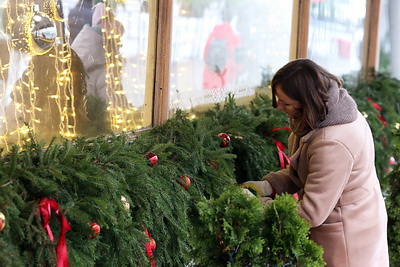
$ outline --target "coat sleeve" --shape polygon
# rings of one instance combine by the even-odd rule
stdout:
[[[302,199],[299,203],[299,210],[300,216],[310,222],[312,227],[316,227],[324,223],[335,207],[343,192],[344,188],[348,181],[353,167],[354,159],[352,155],[345,145],[336,140],[317,140],[309,146],[307,153],[308,167],[308,175],[304,187],[304,194]]]
[[[276,194],[288,193],[293,194],[297,192],[302,187],[300,187],[294,183],[294,179],[290,176],[293,175],[293,171],[289,165],[287,168],[280,170],[276,172],[270,173],[266,175],[261,179],[263,180],[267,180],[271,185],[274,189]]]

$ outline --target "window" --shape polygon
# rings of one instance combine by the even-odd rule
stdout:
[[[400,50],[398,47],[400,19],[398,15],[400,10],[400,2],[391,0],[383,0],[382,5],[379,22],[380,28],[380,54],[379,71],[390,73],[394,78],[400,79],[400,64],[398,59],[400,58]]]
[[[170,117],[176,109],[196,112],[205,110],[215,103],[224,101],[228,94],[233,94],[239,102],[249,102],[261,86],[263,81],[269,77],[289,60],[291,27],[292,19],[292,0],[277,1],[269,0],[252,1],[248,0],[220,1],[212,0],[174,0],[173,5],[172,49],[170,78]]]
[[[31,129],[41,139],[47,140],[54,136],[74,137],[78,135],[95,135],[104,133],[136,130],[151,124],[152,88],[146,89],[146,78],[149,32],[149,10],[155,1],[129,1],[117,0],[104,2],[97,0],[56,0],[52,1],[12,0],[3,2],[2,9],[4,33],[1,37],[2,44],[1,58],[1,113],[3,120],[1,127],[1,138],[6,143],[23,139]]]
[[[357,73],[362,69],[362,53],[364,33],[364,22],[366,14],[366,0],[311,0],[310,13],[308,51],[308,57],[328,69],[332,72],[337,75]]]

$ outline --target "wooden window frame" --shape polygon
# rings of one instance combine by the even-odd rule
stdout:
[[[169,105],[169,86],[170,68],[171,52],[172,12],[173,0],[148,0],[154,1],[150,13],[149,51],[147,73],[146,88],[152,88],[152,127],[161,125],[168,119]],[[366,0],[366,7],[365,28],[362,55],[362,69],[360,74],[361,78],[371,78],[371,69],[376,70],[379,63],[379,17],[381,6],[381,0]],[[293,0],[293,14],[290,53],[290,59],[303,58],[307,57],[308,38],[310,11],[311,0]]]

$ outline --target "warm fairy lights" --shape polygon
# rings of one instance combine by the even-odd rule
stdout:
[[[41,11],[38,5],[27,4],[28,0],[18,4],[18,10],[15,17],[9,18],[6,27],[6,32],[14,42],[7,47],[10,53],[19,50],[17,62],[25,62],[29,66],[16,83],[12,87],[12,101],[7,107],[4,100],[0,104],[2,112],[0,119],[3,123],[0,126],[0,144],[8,150],[9,143],[16,143],[21,146],[22,140],[27,140],[29,132],[33,132],[36,136],[58,135],[67,138],[73,138],[80,134],[77,130],[77,123],[79,123],[79,111],[74,103],[78,102],[84,95],[77,95],[76,88],[74,91],[74,76],[71,70],[72,62],[71,50],[68,41],[68,36],[63,36],[64,32],[60,30],[63,22],[57,15],[57,10],[53,1]],[[127,101],[126,91],[123,87],[121,78],[126,76],[123,69],[126,58],[118,51],[122,44],[121,40],[122,36],[120,31],[111,28],[111,30],[102,30],[103,41],[106,63],[106,77],[108,103],[107,108],[111,129],[118,132],[135,130],[143,128],[137,117],[138,108]],[[35,39],[43,36],[32,36],[32,25],[36,16],[36,22],[47,17],[55,26],[57,35],[51,48],[40,53],[39,47]],[[103,17],[106,25],[114,25],[115,16],[109,16],[110,9],[108,6]],[[5,99],[10,93],[4,82],[0,88],[0,98]],[[11,70],[9,64],[0,66],[0,76],[4,77],[4,72]],[[47,62],[41,62],[39,57],[46,58]],[[116,2],[123,3],[126,1],[121,0]],[[43,68],[48,68],[47,73]],[[43,76],[38,78],[38,73]],[[11,105],[13,110],[8,110]],[[34,64],[38,62],[42,64]]]

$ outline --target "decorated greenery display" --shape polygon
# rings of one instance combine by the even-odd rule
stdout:
[[[241,188],[237,187],[227,187],[221,196],[216,199],[204,200],[198,204],[200,222],[194,226],[193,241],[193,258],[198,266],[325,266],[322,257],[323,249],[308,238],[309,224],[297,214],[295,197],[286,194],[279,196],[264,209],[262,203],[256,198],[243,194]]]
[[[285,264],[320,266],[319,250],[307,238],[308,229],[296,215],[295,203],[291,196],[278,197],[260,216],[260,204],[231,189],[245,180],[258,180],[268,172],[277,170],[287,163],[278,156],[285,152],[286,141],[290,131],[285,114],[272,108],[270,98],[258,94],[249,107],[237,106],[233,96],[228,97],[223,105],[218,105],[191,121],[185,112],[180,111],[163,125],[137,135],[131,133],[44,144],[36,141],[34,135],[21,147],[15,147],[0,158],[0,264],[7,266],[53,266],[66,260],[66,251],[70,266],[167,266],[204,265],[208,261],[215,261],[216,266],[248,264],[277,266]],[[361,111],[367,118],[374,133],[378,171],[387,202],[389,218],[388,226],[390,255],[395,267],[400,261],[398,228],[399,220],[399,166],[394,162],[400,158],[399,147],[399,114],[398,81],[386,76],[377,76],[377,80],[348,86]],[[217,211],[221,216],[213,228],[199,230],[204,220],[211,225],[210,216],[218,217]],[[215,208],[211,214],[208,205],[223,205],[237,202],[237,205],[226,205],[225,210]],[[197,228],[209,242],[203,244],[197,235]],[[104,122],[100,121],[93,128],[101,128]],[[252,227],[261,219],[260,227]],[[91,112],[97,112],[94,104]]]
[[[183,266],[192,261],[189,251],[193,249],[189,243],[192,227],[197,219],[197,201],[218,197],[226,186],[236,184],[235,167],[236,161],[235,146],[241,142],[249,145],[255,151],[262,151],[269,155],[268,161],[259,153],[243,157],[253,166],[267,166],[271,169],[279,168],[276,146],[270,139],[252,132],[261,124],[250,121],[265,121],[258,118],[263,114],[255,115],[250,111],[234,105],[233,98],[211,116],[204,116],[194,120],[189,120],[186,113],[178,111],[173,119],[138,136],[123,135],[115,136],[100,136],[89,139],[80,138],[74,140],[48,144],[37,143],[33,134],[23,147],[16,147],[0,159],[0,211],[4,215],[6,224],[0,234],[0,261],[7,266],[42,265],[53,265],[68,259],[70,266],[145,266],[150,263],[162,266]],[[235,118],[241,123],[231,124],[229,118],[223,125],[217,120],[229,112],[237,114]],[[220,133],[226,133],[230,140],[229,146],[221,147]],[[239,116],[245,116],[253,128],[240,129],[247,123]],[[150,153],[155,154],[149,158]]]

